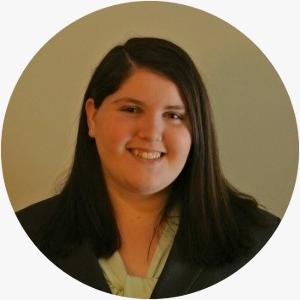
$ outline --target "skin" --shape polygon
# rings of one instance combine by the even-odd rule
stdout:
[[[138,68],[133,73],[121,86],[116,92],[106,97],[99,108],[95,108],[93,99],[89,99],[86,103],[86,110],[90,137],[94,138],[100,158],[104,175],[122,238],[122,246],[120,250],[123,259],[133,274],[145,275],[148,265],[145,259],[147,246],[153,235],[153,228],[157,222],[157,218],[167,200],[172,184],[184,167],[191,147],[191,136],[188,119],[183,100],[176,85],[164,76],[144,68]],[[157,151],[165,153],[160,159],[148,160],[132,155],[133,148],[142,152]],[[150,257],[154,252],[158,240],[154,239],[153,248],[150,249]],[[140,260],[135,254],[140,253]],[[130,248],[134,245],[134,251]]]

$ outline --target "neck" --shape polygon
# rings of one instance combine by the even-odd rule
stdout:
[[[109,194],[114,211],[117,222],[120,227],[125,223],[129,225],[135,226],[136,223],[140,226],[154,226],[160,221],[160,217],[164,207],[166,203],[170,192],[170,188],[166,188],[166,189],[157,193],[149,195],[143,195],[122,190],[108,188]]]

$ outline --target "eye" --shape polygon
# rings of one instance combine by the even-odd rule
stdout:
[[[137,113],[141,111],[141,110],[138,106],[130,105],[128,106],[124,106],[120,108],[120,111],[131,113]]]
[[[184,118],[184,114],[175,112],[166,112],[165,114],[167,118],[169,118],[173,120],[183,120]]]

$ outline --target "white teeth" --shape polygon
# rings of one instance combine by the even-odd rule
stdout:
[[[157,159],[161,157],[161,152],[148,152],[136,149],[132,149],[132,153],[137,157],[150,160]]]

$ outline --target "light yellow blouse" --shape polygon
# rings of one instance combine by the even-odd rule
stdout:
[[[163,269],[173,244],[173,241],[176,234],[179,222],[179,211],[176,207],[169,215],[168,220],[162,234],[148,270],[146,277],[138,277],[127,274],[126,268],[118,251],[116,251],[109,259],[100,258],[99,263],[102,269],[107,282],[113,294],[121,296],[137,298],[150,298],[153,290]]]

